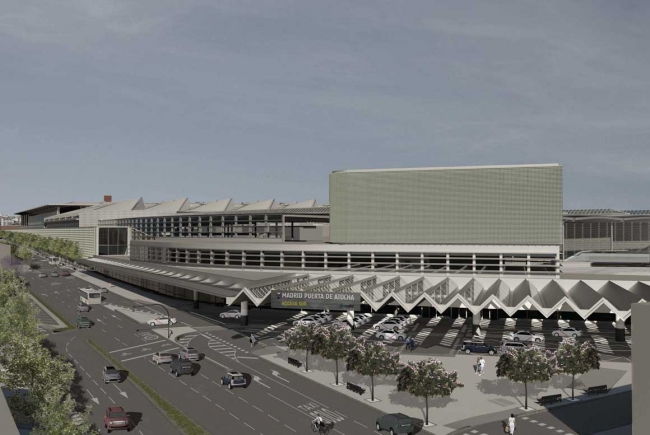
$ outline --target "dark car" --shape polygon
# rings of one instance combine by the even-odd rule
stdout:
[[[59,277],[59,273],[56,271],[52,271],[54,272],[51,272],[50,276],[53,277]]]
[[[490,355],[494,355],[499,351],[495,346],[489,345],[483,342],[475,341],[464,341],[461,347],[461,351],[465,352],[466,354],[477,353],[487,353]]]
[[[91,326],[91,320],[86,317],[77,317],[76,325],[77,329],[84,328],[90,328]]]
[[[177,377],[184,374],[190,374],[192,377],[194,374],[193,367],[193,363],[189,360],[185,359],[176,359],[171,363],[170,368],[171,374]]]
[[[414,427],[412,418],[402,413],[396,413],[392,414],[388,414],[378,418],[376,421],[376,431],[384,430],[388,431],[391,435],[398,434],[406,434],[410,435],[413,433]]]
[[[104,417],[104,425],[108,433],[110,433],[114,430],[122,430],[131,431],[131,423],[129,418],[127,414],[122,407],[110,407],[106,409]]]
[[[222,377],[221,382],[222,380],[222,385],[228,385],[228,388],[231,389],[237,387],[241,387],[246,388],[247,384],[245,377],[239,372],[230,371],[226,375]]]

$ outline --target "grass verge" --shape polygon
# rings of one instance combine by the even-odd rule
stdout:
[[[66,325],[66,328],[59,328],[53,331],[57,332],[60,332],[71,329],[72,329],[76,328],[71,324],[62,316],[59,313],[46,303],[40,298],[32,292],[29,293],[36,299],[52,313],[62,322]]]
[[[158,407],[173,423],[187,435],[210,435],[204,428],[199,425],[159,394],[152,388],[129,371],[128,379],[134,382]],[[90,345],[107,359],[116,367],[121,370],[127,370],[121,363],[99,345],[91,340],[87,340]]]

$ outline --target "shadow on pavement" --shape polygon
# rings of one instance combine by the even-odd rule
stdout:
[[[200,364],[192,363],[192,369],[191,376],[195,376],[198,375],[201,369],[201,365]]]
[[[477,389],[484,394],[492,394],[510,397],[518,401],[521,406],[524,406],[525,387],[523,383],[518,383],[505,379],[500,379],[492,380],[482,379],[480,383],[477,384]],[[529,404],[536,399],[538,394],[543,391],[546,391],[547,387],[543,387],[538,384],[528,384],[528,398]]]
[[[395,390],[389,394],[389,399],[391,404],[404,406],[412,408],[417,408],[421,414],[421,419],[417,419],[420,423],[420,430],[422,427],[422,423],[426,415],[425,400],[424,398],[416,397],[406,392],[399,392]],[[445,407],[449,404],[458,400],[447,397],[430,397],[428,401],[430,420],[432,416],[432,412],[435,408],[439,409]]]
[[[631,424],[632,420],[632,392],[624,392],[597,399],[581,402],[566,406],[556,407],[548,409],[549,413],[566,425],[576,434],[583,434],[587,435]]]
[[[137,426],[142,420],[142,413],[136,412],[127,412],[128,417],[131,422],[133,428],[137,427]]]
[[[88,399],[85,395],[85,391],[81,384],[82,377],[79,373],[71,360],[67,358],[68,362],[75,368],[74,375],[70,389],[70,395],[76,401],[75,410],[78,411],[83,411],[86,407],[88,403]],[[48,350],[52,356],[59,356],[60,354],[56,349],[56,345],[57,344],[46,338],[41,341],[42,346]]]

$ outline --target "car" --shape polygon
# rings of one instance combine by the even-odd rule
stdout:
[[[518,349],[525,348],[525,346],[523,343],[514,341],[504,341],[503,343],[502,341],[499,350],[499,354],[504,354],[507,350],[512,349]]]
[[[91,327],[91,323],[90,319],[86,317],[81,316],[77,318],[76,323],[76,328],[78,329],[85,328],[89,328]]]
[[[174,359],[171,353],[163,352],[156,352],[152,357],[152,361],[156,363],[158,365],[162,363],[171,363]]]
[[[313,316],[307,316],[303,318],[293,322],[294,325],[302,325],[317,324],[321,324],[320,320]]]
[[[540,334],[535,334],[529,331],[518,331],[513,333],[509,336],[509,340],[515,341],[526,342],[544,342],[544,336]]]
[[[231,310],[220,314],[220,318],[230,318],[239,319],[241,315],[241,312],[238,310]]]
[[[221,378],[222,385],[228,385],[228,388],[231,389],[236,387],[240,387],[247,388],[247,383],[245,377],[241,373],[233,371],[228,371],[226,375]]]
[[[38,274],[38,277],[41,278],[46,278],[49,276],[46,273],[42,272]]]
[[[375,334],[375,336],[381,340],[403,340],[406,338],[406,334],[403,332],[388,330],[386,331],[380,331]]]
[[[113,366],[105,366],[102,371],[102,379],[104,382],[106,384],[110,382],[121,382],[121,376],[120,371]]]
[[[394,321],[387,321],[375,326],[374,325],[374,329],[378,331],[389,330],[402,329],[404,325],[400,322]]]
[[[351,325],[346,321],[348,320],[338,320],[329,325],[336,328],[342,328],[347,330],[351,330]]]
[[[170,369],[171,374],[177,377],[184,374],[189,374],[194,377],[194,367],[192,362],[188,359],[176,359],[171,362]]]
[[[50,276],[53,277],[59,277],[59,273],[55,271],[54,271],[52,272],[51,272]]]
[[[60,274],[63,277],[67,277],[71,276],[70,272],[66,270],[62,270]]]
[[[89,312],[90,310],[90,305],[87,304],[83,302],[79,302],[77,305],[77,311],[80,312]]]
[[[150,326],[165,325],[173,325],[177,323],[177,320],[174,318],[170,318],[167,316],[159,316],[153,319],[152,319],[147,322]]]
[[[122,430],[131,431],[131,423],[129,418],[127,414],[122,407],[108,407],[104,415],[104,425],[107,430],[109,434],[114,430]]]
[[[413,419],[405,414],[399,413],[392,414],[388,414],[376,419],[376,431],[387,430],[391,435],[398,434],[406,434],[410,435],[413,433],[414,429]]]
[[[316,315],[318,316],[325,319],[325,322],[331,321],[332,319],[332,315],[328,312],[323,312]]]
[[[499,351],[495,346],[489,345],[483,342],[479,341],[464,341],[462,345],[460,350],[467,354],[476,353],[487,353],[490,355],[494,355]]]
[[[566,328],[561,328],[552,332],[553,337],[565,337],[578,338],[576,337],[582,336],[582,331],[575,329],[577,328],[569,327],[564,327]]]
[[[179,359],[185,359],[193,361],[197,361],[199,358],[199,353],[195,348],[191,347],[183,347],[179,353]]]

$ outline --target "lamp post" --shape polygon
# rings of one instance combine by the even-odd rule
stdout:
[[[135,308],[138,307],[159,306],[163,308],[166,311],[167,315],[167,337],[168,339],[171,335],[169,327],[171,318],[168,310],[165,306],[161,304],[154,303],[152,304],[134,304],[132,307],[132,311],[135,311]]]

